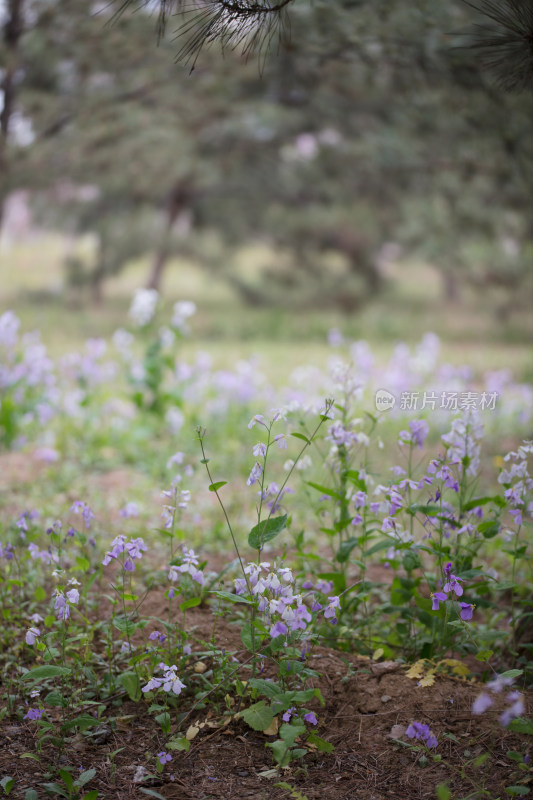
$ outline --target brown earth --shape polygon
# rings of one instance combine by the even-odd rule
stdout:
[[[277,774],[268,742],[277,738],[253,731],[240,719],[224,717],[215,707],[193,712],[184,725],[206,722],[192,741],[189,753],[175,752],[161,775],[154,773],[155,754],[164,749],[168,738],[148,713],[145,699],[136,704],[126,699],[121,706],[107,708],[112,721],[69,740],[63,753],[48,745],[38,755],[38,763],[23,754],[36,752],[35,723],[4,717],[0,731],[0,775],[16,779],[11,796],[21,799],[29,786],[37,790],[39,798],[47,796],[41,784],[58,778],[47,774],[49,765],[98,770],[86,789],[98,789],[98,798],[145,798],[151,791],[168,800],[232,800],[237,797],[276,800],[292,796],[289,790],[274,785],[284,781],[310,800],[389,800],[434,800],[439,783],[448,782],[454,798],[507,798],[505,787],[533,781],[532,769],[517,770],[517,763],[505,754],[510,751],[526,752],[532,738],[500,728],[494,707],[480,717],[471,716],[471,703],[480,690],[480,683],[450,674],[437,675],[434,686],[421,687],[406,675],[406,666],[393,662],[374,662],[356,655],[317,647],[310,657],[310,666],[322,675],[313,682],[322,692],[326,705],[311,704],[319,716],[318,735],[335,745],[330,755],[312,749],[303,760]],[[439,739],[438,753],[443,759],[436,764],[430,755],[425,767],[420,753],[398,744],[391,735],[392,726],[406,727],[413,720],[428,724]],[[244,660],[239,626],[219,617],[215,634],[217,644]],[[213,613],[198,607],[187,612],[187,626],[196,641],[209,641],[213,631]],[[464,766],[485,753],[491,756],[480,766]],[[164,610],[155,606],[143,612],[164,617]],[[533,695],[528,694],[529,714],[533,709]],[[476,786],[486,788],[489,794],[476,793]],[[443,733],[453,734],[457,741],[447,739]],[[184,697],[184,711],[191,705]],[[394,737],[402,736],[396,727]]]

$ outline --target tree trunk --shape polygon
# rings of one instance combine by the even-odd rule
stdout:
[[[147,288],[154,289],[160,292],[163,275],[168,261],[170,249],[170,239],[173,227],[179,215],[189,204],[191,193],[187,185],[178,184],[174,187],[169,196],[167,203],[165,228],[160,246],[156,252],[147,284]]]
[[[18,57],[19,41],[23,32],[23,19],[22,10],[24,0],[7,0],[7,17],[3,29],[3,37],[6,54],[6,60],[4,74],[0,86],[3,96],[3,107],[0,113],[0,230],[3,220],[5,201],[9,192],[7,146],[11,120],[13,115],[16,86],[15,78],[18,67]]]

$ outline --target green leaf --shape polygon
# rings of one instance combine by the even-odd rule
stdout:
[[[311,445],[311,441],[308,437],[301,433],[297,432],[292,432],[290,435],[305,442],[307,443],[305,444]]]
[[[46,592],[43,587],[40,586],[35,589],[34,593],[34,597],[37,602],[41,602],[45,600],[46,598]]]
[[[69,668],[65,667],[50,665],[43,665],[35,668],[29,671],[22,676],[23,680],[37,681],[60,676],[65,676],[70,675],[71,671]]]
[[[27,789],[24,796],[24,800],[38,800],[38,794],[35,789],[30,788],[28,789]]]
[[[92,766],[91,769],[87,769],[83,772],[81,774],[74,782],[74,786],[85,786],[85,784],[92,780],[96,774],[96,770]]]
[[[83,795],[82,800],[97,800],[98,796],[98,791],[96,790],[91,790]]]
[[[500,674],[500,677],[509,678],[510,678],[514,679],[519,677],[523,674],[523,670],[517,669],[512,669],[504,672]]]
[[[291,722],[282,724],[279,730],[279,735],[280,737],[286,745],[292,747],[295,743],[296,738],[303,735],[306,731],[305,724],[300,722]]]
[[[139,787],[139,791],[149,796],[154,797],[159,799],[157,800],[166,800],[166,798],[156,791],[154,790]]]
[[[74,781],[72,775],[68,771],[63,769],[59,769],[59,774],[61,778],[65,784],[70,794],[71,792]]]
[[[487,520],[482,522],[477,526],[477,530],[487,539],[493,538],[499,533],[500,529],[500,523],[497,521],[491,520]]]
[[[352,537],[342,542],[337,551],[336,555],[336,559],[339,563],[343,563],[348,561],[350,554],[354,548],[358,545],[359,539],[356,537]]]
[[[307,484],[308,485],[321,493],[329,496],[335,499],[343,499],[340,493],[334,489],[329,488],[317,483],[308,481]]]
[[[81,730],[86,730],[99,724],[99,720],[96,718],[88,714],[82,714],[68,721],[61,726],[61,731],[64,732],[77,728]]]
[[[46,705],[54,707],[65,707],[68,705],[68,701],[58,690],[53,690],[46,695],[45,700]]]
[[[162,713],[157,715],[156,715],[155,719],[161,727],[162,731],[166,734],[170,733],[170,726],[171,728],[170,719],[170,714],[166,711]]]
[[[125,690],[132,701],[137,702],[142,697],[139,678],[135,672],[128,671],[121,674],[118,679],[120,683]]]
[[[284,691],[276,684],[265,679],[253,678],[248,680],[247,685],[249,687],[257,689],[259,693],[271,699],[280,698]]]
[[[505,791],[512,796],[526,796],[530,794],[530,790],[527,786],[520,785],[505,787]]]
[[[272,749],[274,758],[279,767],[284,767],[288,766],[291,760],[291,755],[290,750],[284,742],[280,739],[276,740],[276,741],[267,743],[266,746]]]
[[[482,496],[484,497],[475,498],[466,503],[462,506],[462,510],[465,512],[469,511],[479,506],[485,505],[490,502],[493,502],[500,506],[501,502],[501,498],[498,496]]]
[[[180,610],[183,612],[191,608],[196,607],[200,605],[202,601],[202,597],[195,597],[184,601],[179,605]]]
[[[316,733],[311,732],[307,738],[307,742],[315,745],[320,752],[324,752],[329,753],[334,750],[334,745],[318,736]]]
[[[47,783],[40,784],[45,790],[49,794],[58,794],[64,797],[70,797],[66,790],[56,783],[51,782]]]
[[[522,718],[517,718],[511,721],[507,728],[509,730],[515,732],[529,735],[533,735],[533,720]]]
[[[28,758],[40,763],[40,759],[39,758],[35,753],[28,752],[20,755],[19,758]]]
[[[90,569],[90,561],[86,557],[82,556],[77,556],[75,562],[76,560],[76,569],[79,571],[85,572]]]
[[[249,599],[243,596],[239,595],[226,591],[212,590],[210,593],[221,599],[230,601],[234,603],[240,603],[249,604],[253,605],[253,602]]]
[[[271,724],[275,715],[271,707],[263,699],[243,711],[240,712],[240,715],[249,726],[254,730],[259,731],[263,731],[270,727]]]
[[[116,616],[113,620],[114,627],[122,633],[128,635],[132,635],[135,631],[137,627],[136,623],[122,615]]]
[[[182,751],[189,752],[191,744],[189,740],[186,739],[186,737],[179,737],[181,738],[169,740],[165,745],[166,749],[178,751]]]
[[[221,481],[210,484],[208,488],[210,492],[216,492],[221,488],[226,485],[227,485],[227,481]]]
[[[482,650],[475,654],[476,661],[477,660],[481,662],[488,662],[494,653],[495,652],[489,649],[485,649],[487,650]]]
[[[14,785],[15,781],[11,776],[6,776],[0,780],[0,785],[3,789],[5,794],[9,795]]]
[[[419,504],[413,503],[406,509],[409,514],[414,515],[420,513],[433,517],[437,517],[439,514],[443,515],[443,509],[438,505]]]
[[[259,549],[264,543],[273,539],[286,527],[288,516],[289,515],[285,514],[275,518],[271,518],[257,524],[251,530],[248,539],[249,546],[255,549]]]

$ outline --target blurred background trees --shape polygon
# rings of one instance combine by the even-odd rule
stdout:
[[[497,286],[501,315],[531,300],[533,245],[533,97],[503,93],[490,84],[473,51],[456,46],[477,14],[460,0],[423,0],[410,4],[394,0],[292,0],[291,35],[269,54],[247,61],[236,51],[203,50],[193,69],[175,63],[176,42],[169,35],[156,44],[151,9],[128,10],[112,24],[113,8],[80,0],[7,0],[2,10],[4,35],[1,52],[3,104],[0,146],[1,200],[16,188],[28,190],[36,224],[66,233],[72,244],[65,261],[66,284],[83,297],[86,291],[98,302],[106,280],[141,255],[150,260],[145,284],[161,289],[169,257],[179,253],[195,260],[199,267],[224,276],[250,304],[325,305],[352,312],[382,289],[391,257],[422,258],[439,268],[444,294],[454,301],[467,284],[486,290]],[[244,246],[261,241],[268,255],[260,271],[235,270],[236,253]]]

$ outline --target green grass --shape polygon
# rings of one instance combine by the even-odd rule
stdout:
[[[340,328],[348,341],[366,339],[380,362],[390,359],[395,343],[402,341],[414,346],[428,330],[441,338],[443,350],[441,359],[456,364],[470,364],[477,373],[489,369],[510,368],[518,380],[533,379],[533,367],[529,344],[533,330],[533,319],[525,315],[513,317],[504,323],[496,319],[496,299],[463,287],[460,303],[443,302],[440,275],[431,267],[421,263],[399,264],[389,271],[384,291],[358,311],[348,315],[333,311],[246,307],[223,276],[210,273],[190,261],[173,260],[166,269],[161,320],[167,318],[173,303],[179,299],[193,299],[199,307],[193,322],[193,338],[183,347],[186,357],[199,350],[208,350],[217,366],[227,366],[239,359],[259,354],[264,371],[270,374],[286,374],[291,368],[304,363],[324,364],[333,352],[327,344],[327,332],[332,327]],[[103,306],[97,307],[65,292],[62,262],[69,246],[61,237],[48,234],[30,241],[15,244],[2,252],[2,281],[0,287],[0,309],[12,308],[21,319],[24,330],[39,328],[53,355],[79,348],[87,337],[108,338],[117,328],[128,325],[127,312],[134,290],[145,282],[150,265],[148,258],[131,264],[120,275],[107,281]],[[272,254],[261,245],[245,248],[236,256],[235,270],[255,275]]]

